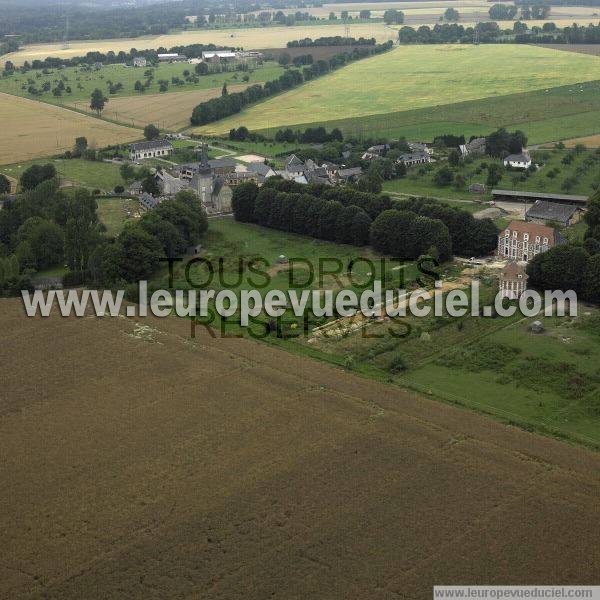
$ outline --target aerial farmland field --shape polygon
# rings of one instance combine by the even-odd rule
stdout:
[[[221,95],[221,86],[208,89],[170,93],[148,94],[127,97],[111,98],[107,104],[102,116],[109,119],[139,127],[143,127],[149,123],[153,123],[161,129],[172,129],[177,130],[189,126],[190,122],[190,116],[195,106],[210,99]],[[89,101],[78,101],[69,105],[86,112],[92,112],[89,107]],[[228,92],[239,92],[246,88],[247,84],[228,85]]]
[[[0,148],[0,164],[8,164],[61,153],[72,148],[76,137],[86,136],[89,143],[98,147],[106,146],[116,142],[125,143],[138,139],[142,136],[139,130],[115,124],[59,107],[0,93],[0,125],[3,135],[3,142]]]
[[[24,61],[42,60],[49,56],[67,58],[84,55],[92,51],[109,52],[129,51],[132,47],[139,50],[163,47],[168,48],[180,45],[199,44],[213,44],[226,46],[241,47],[246,49],[277,48],[285,47],[288,41],[306,38],[316,38],[324,36],[345,36],[345,23],[341,22],[333,24],[286,27],[244,28],[228,28],[212,30],[187,31],[163,35],[124,39],[72,41],[66,50],[63,43],[51,43],[26,45],[19,51],[2,56],[2,62],[10,60],[17,66],[22,65]],[[397,31],[388,27],[382,22],[349,24],[350,37],[373,37],[382,42],[397,38]]]
[[[492,421],[483,416],[421,398],[398,388],[363,379],[345,371],[244,339],[213,339],[201,329],[193,341],[186,320],[109,318],[25,319],[20,301],[2,299],[0,321],[3,334],[0,358],[7,367],[0,396],[0,452],[3,456],[0,523],[5,556],[0,567],[0,596],[8,598],[115,598],[124,596],[147,598],[230,598],[431,599],[431,586],[441,581],[498,584],[536,580],[551,584],[592,584],[600,552],[592,526],[597,514],[599,455]]]
[[[354,63],[331,74],[252,107],[235,116],[198,129],[205,133],[222,133],[242,124],[253,130],[339,119],[349,119],[378,114],[383,115],[398,111],[453,104],[459,102],[556,87],[570,83],[590,81],[600,79],[600,61],[594,56],[557,51],[531,46],[515,45],[471,46],[403,46],[385,54]],[[519,69],[507,67],[511,64],[519,64]]]

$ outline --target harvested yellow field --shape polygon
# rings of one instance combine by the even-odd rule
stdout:
[[[139,127],[143,127],[150,123],[154,123],[161,129],[180,129],[190,125],[190,117],[195,105],[221,95],[221,87],[211,89],[163,94],[152,94],[118,98],[111,98],[103,113],[102,117]],[[79,110],[90,111],[88,102],[79,101],[69,104]],[[248,85],[229,85],[228,89],[230,93],[242,91]]]
[[[59,107],[18,97],[0,93],[0,128],[3,133],[3,141],[0,147],[0,164],[9,164],[57,154],[72,148],[76,137],[85,135],[90,143],[100,147],[115,143],[132,141],[141,137],[141,133],[137,130],[111,123]]]
[[[564,142],[565,145],[570,148],[575,146],[578,144],[582,144],[589,148],[600,148],[600,134],[595,135],[577,138],[572,139]]]
[[[344,23],[334,25],[228,29],[204,31],[192,31],[162,35],[123,39],[72,41],[68,49],[63,49],[63,43],[32,44],[24,47],[17,52],[5,55],[3,61],[10,60],[18,66],[27,60],[44,59],[49,56],[67,58],[84,55],[91,51],[107,52],[111,50],[116,52],[128,51],[132,48],[143,49],[169,48],[179,45],[186,45],[198,43],[242,47],[246,49],[261,48],[283,48],[288,41],[301,39],[306,37],[315,38],[326,36],[344,36]],[[388,27],[383,23],[349,25],[351,37],[375,37],[380,43],[391,39],[396,39],[396,31]]]

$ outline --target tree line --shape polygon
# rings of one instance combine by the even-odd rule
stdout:
[[[541,27],[536,25],[530,28],[524,21],[516,21],[511,29],[501,29],[497,22],[479,22],[475,27],[451,23],[437,24],[432,27],[424,25],[417,28],[404,26],[399,30],[398,37],[400,44],[434,44],[457,43],[469,44],[476,43],[551,43],[590,44],[600,42],[600,25],[590,24],[586,26],[582,26],[575,24],[561,28],[557,27],[555,23],[551,22],[544,23]]]
[[[327,60],[320,60],[300,71],[296,69],[288,69],[275,80],[267,82],[263,85],[257,84],[249,86],[246,90],[211,99],[196,106],[192,112],[191,125],[202,125],[216,121],[241,111],[247,105],[269,97],[297,86],[316,77],[323,75],[346,64],[351,61],[392,49],[392,41],[369,48],[355,49],[350,53],[340,53]]]
[[[365,38],[361,37],[357,39],[353,37],[330,36],[328,37],[322,37],[314,39],[308,38],[297,40],[287,41],[287,47],[290,48],[302,47],[335,46],[376,46],[376,38]]]
[[[389,196],[364,192],[348,187],[331,187],[320,185],[302,185],[279,178],[270,178],[261,189],[252,183],[246,183],[234,188],[232,203],[236,220],[310,236],[315,238],[361,246],[370,244],[379,251],[405,259],[414,259],[423,254],[433,254],[445,261],[455,253],[469,256],[491,253],[497,246],[498,230],[490,219],[477,221],[470,213],[423,199],[411,199],[404,201],[392,201]]]

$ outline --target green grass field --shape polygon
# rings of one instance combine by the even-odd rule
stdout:
[[[186,63],[174,63],[172,64],[161,64],[156,67],[140,68],[126,67],[122,65],[109,65],[97,70],[87,71],[79,67],[71,67],[60,69],[52,69],[46,76],[39,70],[32,70],[24,74],[18,73],[8,77],[0,77],[0,92],[36,99],[55,104],[68,104],[72,102],[89,100],[94,89],[99,88],[104,92],[107,98],[114,98],[141,95],[134,90],[135,81],[145,82],[144,74],[148,69],[153,72],[154,80],[145,93],[150,94],[159,92],[158,80],[167,80],[169,84],[167,93],[218,88],[222,87],[224,83],[231,85],[242,84],[245,72],[229,72],[200,76],[198,83],[186,83],[178,85],[170,83],[173,76],[184,79],[183,72],[187,70],[193,75],[195,65]],[[249,83],[258,83],[276,79],[284,69],[273,62],[267,62],[249,73]],[[62,96],[56,98],[50,90],[38,96],[31,96],[27,90],[31,81],[39,91],[45,82],[50,83],[53,90],[60,79],[72,90],[71,94],[64,92]],[[122,83],[123,89],[114,94],[109,94],[108,85],[109,80],[112,84]]]
[[[107,228],[107,234],[111,236],[116,236],[121,232],[126,222],[134,218],[139,214],[139,202],[133,199],[116,197],[114,198],[104,198],[98,199],[98,206],[97,213],[100,220]]]
[[[436,117],[428,122],[448,121],[478,126],[484,122],[486,115],[481,113],[460,111],[460,118],[445,106],[455,103],[496,97],[502,103],[501,96],[538,90],[549,90],[558,86],[600,79],[600,61],[594,56],[563,52],[532,46],[508,45],[450,46],[403,46],[385,54],[354,63],[331,74],[252,107],[235,116],[201,128],[204,132],[221,133],[241,123],[254,131],[285,126],[363,117],[370,115],[386,115],[403,111],[436,107]],[[537,107],[510,104],[503,111],[511,115],[511,122],[519,121],[519,111],[527,120]],[[405,125],[419,125],[423,120],[410,122]],[[388,125],[401,125],[397,122]]]
[[[25,162],[0,168],[0,172],[16,179],[30,166],[34,164],[53,164],[63,183],[68,183],[93,189],[99,189],[106,192],[111,192],[118,185],[126,185],[120,174],[119,165],[97,161],[88,161],[81,159],[40,159],[35,161]]]

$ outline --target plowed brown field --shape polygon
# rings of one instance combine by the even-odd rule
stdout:
[[[142,331],[133,319],[25,319],[20,302],[1,299],[0,478],[0,598],[104,599],[108,598],[299,599],[430,599],[432,584],[597,583],[600,563],[597,533],[600,457],[592,452],[510,428],[482,416],[436,403],[252,341],[211,338],[200,331],[193,342],[185,321],[145,320],[154,330]]]

